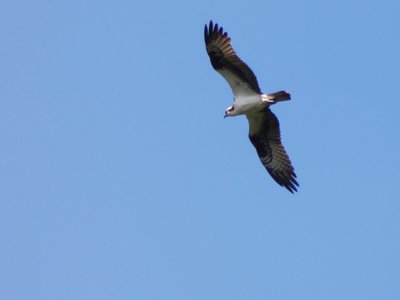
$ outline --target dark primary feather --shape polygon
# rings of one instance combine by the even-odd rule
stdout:
[[[231,72],[241,80],[245,81],[248,86],[255,92],[259,94],[261,93],[257,79],[253,72],[236,54],[230,43],[231,39],[228,37],[228,33],[223,31],[223,27],[219,27],[218,24],[213,25],[213,21],[210,21],[209,26],[205,25],[204,34],[206,49],[212,65],[215,70],[219,71],[225,69]],[[231,86],[232,86],[228,79],[223,75],[227,79]]]
[[[249,137],[256,150],[259,157],[262,163],[268,172],[279,185],[283,186],[291,192],[297,191],[298,183],[296,180],[296,174],[289,158],[281,142],[279,123],[277,117],[273,114],[271,110],[267,108],[267,109],[261,112],[255,113],[247,116],[249,121],[250,129]]]

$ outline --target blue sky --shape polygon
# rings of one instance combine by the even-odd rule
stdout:
[[[399,122],[400,105],[398,93],[400,60],[398,1],[209,1],[190,2],[186,1],[1,1],[0,8],[0,183],[0,299],[273,299],[277,300],[296,299],[400,299],[400,202],[398,193],[400,157]],[[280,120],[284,144],[296,169],[300,185],[299,193],[293,195],[277,185],[264,170],[248,138],[247,120],[243,117],[222,119],[225,109],[231,104],[232,95],[228,85],[212,68],[204,48],[203,27],[212,18],[228,31],[238,55],[256,72],[262,91],[271,92],[283,89],[291,92],[293,100],[272,107]]]

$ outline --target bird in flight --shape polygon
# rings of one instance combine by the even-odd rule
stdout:
[[[285,91],[281,91],[270,94],[262,93],[258,84],[257,79],[253,72],[237,55],[231,45],[231,40],[227,33],[222,28],[210,21],[209,26],[205,25],[204,34],[206,49],[212,65],[215,70],[223,76],[230,86],[234,95],[234,101],[232,105],[225,110],[225,117],[241,115],[246,115],[249,123],[249,138],[256,150],[261,162],[272,177],[279,185],[284,187],[292,193],[299,187],[292,164],[281,142],[279,122],[274,113],[270,110],[270,106],[278,102],[292,99],[290,94]]]

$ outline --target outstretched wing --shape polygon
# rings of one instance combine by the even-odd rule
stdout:
[[[262,163],[268,172],[279,185],[283,186],[291,192],[297,191],[298,183],[296,180],[296,174],[289,158],[281,142],[279,123],[277,118],[268,107],[267,109],[260,112],[247,115],[250,129],[249,137],[256,150],[259,157]]]
[[[231,39],[228,37],[228,33],[223,31],[223,27],[219,27],[218,24],[213,25],[211,20],[209,26],[206,25],[204,31],[204,35],[207,52],[210,58],[211,63],[214,69],[220,73],[228,82],[235,96],[242,95],[251,95],[255,93],[260,94],[261,92],[256,77],[253,72],[236,54],[230,43]]]

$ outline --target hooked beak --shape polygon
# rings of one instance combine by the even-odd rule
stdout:
[[[233,105],[229,107],[225,112],[224,118],[228,117],[230,114],[230,113],[234,111],[234,106]]]

